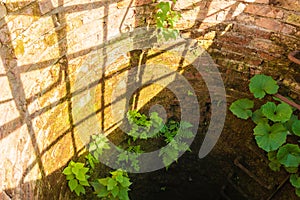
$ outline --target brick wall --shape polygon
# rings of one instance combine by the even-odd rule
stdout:
[[[67,199],[63,192],[67,187],[60,184],[64,179],[61,175],[61,171],[70,158],[78,156],[83,147],[80,141],[76,136],[76,129],[72,115],[72,102],[71,98],[74,93],[74,73],[88,57],[90,52],[103,42],[121,32],[125,32],[139,26],[144,26],[152,23],[151,14],[154,5],[151,0],[110,0],[106,1],[82,0],[47,0],[9,1],[4,0],[0,4],[0,83],[1,87],[0,104],[0,109],[2,113],[0,117],[0,153],[1,157],[0,168],[0,198],[7,199],[33,199],[34,197],[47,198],[47,195],[56,195],[55,199]],[[292,64],[287,58],[288,52],[300,48],[300,0],[179,0],[174,8],[182,11],[182,18],[177,26],[185,37],[195,38],[209,52],[220,67],[230,98],[234,99],[243,91],[251,74],[260,72],[272,75],[284,85],[291,85],[292,92],[296,95],[299,88],[299,67]],[[115,81],[108,80],[105,85],[114,85]],[[112,68],[110,72],[118,70]]]

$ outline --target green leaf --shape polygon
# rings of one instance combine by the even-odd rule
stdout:
[[[270,160],[269,167],[274,171],[280,171],[281,164],[280,163],[277,159],[276,154],[277,156],[277,152],[275,151],[272,151],[268,152],[268,159]]]
[[[124,178],[121,174],[119,174],[116,176],[116,180],[120,183],[122,183]]]
[[[194,126],[190,123],[185,121],[181,121],[183,122],[180,122],[180,128],[183,129],[187,129],[192,127]]]
[[[294,121],[294,123],[292,125],[292,130],[295,135],[300,136],[300,120],[298,120]]]
[[[273,102],[268,102],[261,107],[262,111],[262,112],[266,117],[274,122],[284,122],[288,121],[291,117],[293,111],[289,105],[284,103],[280,104],[277,107],[276,104]]]
[[[69,187],[71,191],[75,191],[74,190],[78,185],[78,181],[75,179],[73,179],[69,181],[68,184]]]
[[[109,177],[107,184],[107,188],[108,190],[112,190],[116,185],[117,187],[117,183],[114,179],[110,178]]]
[[[78,163],[75,163],[74,167],[78,169],[80,169],[84,167],[84,163],[76,162]]]
[[[296,174],[292,174],[290,177],[290,183],[296,188],[300,188],[300,177]]]
[[[292,127],[294,122],[298,120],[298,117],[295,115],[293,113],[291,117],[284,125],[290,133],[293,133]]]
[[[75,166],[75,162],[71,160],[69,164],[72,168],[73,167]]]
[[[276,172],[280,171],[281,164],[278,162],[270,162],[269,165],[270,169]]]
[[[121,169],[117,169],[119,170],[112,171],[109,173],[113,176],[111,177],[115,177],[119,175],[123,176],[123,172],[125,175],[125,171],[124,173]]]
[[[282,124],[278,123],[270,127],[269,125],[270,124],[260,123],[254,128],[254,131],[255,139],[259,147],[268,152],[271,151],[277,150],[281,145],[285,143],[287,135],[287,131]]]
[[[300,197],[300,188],[296,188],[295,192],[298,197]]]
[[[90,183],[92,186],[96,194],[100,192],[101,190],[105,189],[106,191],[106,187],[103,185],[99,183],[99,181],[95,182],[92,182]]]
[[[77,175],[79,171],[79,169],[74,166],[75,167],[71,167],[73,168],[71,169],[73,174]]]
[[[98,179],[98,182],[103,185],[106,186],[108,185],[108,180],[111,178],[107,177],[106,178]]]
[[[72,173],[71,175],[67,175],[66,178],[68,180],[74,179],[75,177]]]
[[[76,179],[80,180],[81,181],[86,181],[86,177],[84,173],[80,172],[79,171],[76,175]]]
[[[117,196],[119,193],[119,188],[118,187],[114,187],[111,192],[113,196],[113,197],[117,197]]]
[[[238,117],[242,119],[247,119],[252,116],[252,111],[249,109],[252,109],[254,105],[254,102],[248,99],[239,99],[231,104],[230,108],[229,108],[232,113]]]
[[[80,169],[79,172],[85,174],[89,171],[89,168],[85,167],[84,167]]]
[[[128,162],[128,157],[129,159],[128,152],[126,151],[123,152],[118,155],[118,159],[119,163],[120,161],[124,161]]]
[[[279,87],[277,84],[277,83],[272,77],[261,74],[257,75],[256,75],[250,79],[250,85],[249,83],[250,92],[253,93],[256,98],[263,98],[266,94],[274,94],[278,92]]]
[[[256,110],[252,115],[252,118],[253,122],[257,124],[262,123],[268,123],[268,119],[264,116],[261,110],[262,109],[260,109]]]
[[[76,193],[78,197],[80,194],[81,193],[85,194],[85,190],[83,186],[82,185],[78,185],[75,189],[75,193]]]
[[[193,132],[192,132],[188,130],[180,130],[182,129],[178,130],[178,134],[180,134],[181,138],[185,138],[190,139],[188,138],[193,138],[194,136]]]
[[[65,168],[62,173],[66,175],[72,175],[73,174],[70,166],[69,166]]]
[[[166,13],[170,11],[171,9],[170,3],[168,2],[161,2],[157,5],[160,10],[164,13]]]
[[[120,188],[119,195],[120,200],[129,200],[128,193],[128,192],[127,188]]]
[[[268,159],[271,161],[277,161],[277,157],[275,156],[277,156],[277,152],[275,151],[269,151],[267,155],[268,155]]]
[[[297,173],[298,169],[298,167],[284,167],[287,172],[292,173]]]
[[[122,186],[127,188],[128,187],[132,184],[130,181],[130,179],[126,177],[124,177],[122,183],[121,184]]]
[[[111,193],[105,188],[104,188],[97,193],[97,197],[102,198],[102,197],[106,197]]]
[[[89,181],[79,181],[79,184],[85,186],[90,186],[88,182]]]
[[[89,150],[90,152],[96,150],[97,149],[97,145],[94,143],[90,143],[89,148]]]
[[[298,166],[300,162],[300,147],[299,149],[298,145],[292,144],[287,144],[281,147],[280,147],[277,153],[277,158],[280,163],[287,167],[298,167]]]

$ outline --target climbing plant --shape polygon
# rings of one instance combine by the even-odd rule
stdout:
[[[161,35],[167,40],[178,37],[179,33],[179,30],[174,28],[175,24],[181,17],[181,16],[180,12],[173,10],[172,7],[172,3],[174,4],[175,4],[177,0],[172,0],[172,2],[170,1],[159,2],[156,6],[156,13],[154,18],[155,18],[157,28],[160,32]]]
[[[189,129],[193,126],[188,122],[178,122],[174,120],[170,120],[165,124],[163,123],[163,119],[155,112],[150,113],[149,117],[135,110],[130,110],[127,114],[127,120],[130,126],[128,134],[127,144],[127,148],[122,148],[121,145],[117,147],[119,153],[115,162],[121,168],[130,167],[132,171],[138,172],[140,169],[139,156],[144,152],[141,146],[132,144],[133,143],[142,141],[153,138],[159,139],[167,145],[159,151],[159,155],[165,165],[166,169],[178,158],[180,153],[187,151],[191,151],[187,140],[193,137],[193,133]],[[129,200],[128,192],[131,182],[126,172],[121,169],[110,172],[111,177],[100,178],[95,176],[96,169],[99,164],[99,158],[104,155],[104,150],[110,150],[109,141],[104,134],[91,135],[89,144],[87,146],[89,152],[85,157],[85,163],[71,161],[63,171],[66,176],[70,190],[78,195],[85,194],[86,192],[85,188],[92,186],[95,195],[101,199]]]
[[[84,168],[84,163],[77,162],[71,161],[68,166],[63,170],[63,174],[65,174],[68,181],[68,185],[70,189],[73,193],[74,190],[75,192],[78,196],[82,193],[85,194],[85,186],[90,186],[88,182],[89,175],[88,177],[87,173],[89,170],[89,168],[85,167]]]
[[[159,155],[161,158],[167,170],[170,165],[170,164],[174,162],[174,160],[177,161],[178,156],[179,158],[179,153],[192,150],[189,147],[189,145],[186,140],[191,138],[194,136],[192,132],[188,129],[192,127],[191,123],[185,122],[180,123],[173,120],[170,120],[163,128],[161,131],[161,135],[165,138],[165,142],[169,145],[159,151]],[[175,136],[178,135],[177,139]]]
[[[98,179],[96,181],[91,183],[94,189],[97,196],[97,197],[108,200],[129,200],[128,191],[130,190],[129,187],[132,184],[129,179],[127,173],[122,170],[117,170],[109,173],[112,175],[109,177]]]
[[[254,111],[254,101],[246,98],[237,100],[230,105],[230,111],[239,118],[246,120],[250,118],[256,125],[253,131],[254,137],[257,144],[260,148],[267,152],[270,168],[275,171],[279,171],[282,165],[287,172],[291,173],[290,180],[291,184],[296,188],[296,193],[300,198],[300,179],[298,175],[298,170],[300,163],[300,149],[298,143],[300,132],[300,121],[295,113],[297,108],[300,109],[299,105],[287,98],[282,96],[278,92],[279,87],[276,82],[272,77],[261,74],[259,74],[250,79],[249,89],[256,99],[262,99],[269,95],[273,96],[273,101],[267,100],[265,102],[260,108]],[[291,136],[291,141],[286,139]]]

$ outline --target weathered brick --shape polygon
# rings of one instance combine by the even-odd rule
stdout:
[[[249,56],[256,56],[257,54],[257,50],[249,47],[247,46],[243,46],[231,43],[222,43],[222,49],[227,49],[233,52],[241,53],[241,54]]]
[[[276,55],[272,54],[271,56],[269,53],[263,52],[258,52],[259,57],[266,61],[272,61],[276,59],[277,57],[278,59],[278,55],[280,56],[282,56],[278,54]]]
[[[246,13],[241,13],[241,14],[235,17],[235,20],[238,22],[249,25],[253,25],[255,21],[255,17],[250,15]]]
[[[266,17],[282,19],[284,15],[283,11],[277,8],[270,6],[254,4],[250,4],[246,7],[245,12],[254,15],[262,16]]]
[[[299,49],[300,47],[300,42],[299,38],[295,37],[296,36],[285,35],[273,33],[270,38],[270,40],[275,41],[273,42],[279,45],[284,46],[285,46],[285,48],[290,50]]]
[[[300,15],[290,14],[291,15],[287,16],[286,22],[300,27]]]
[[[251,47],[256,49],[265,51],[266,52],[277,53],[281,54],[285,52],[285,50],[281,47],[273,43],[272,41],[264,39],[260,39],[254,38],[250,43],[250,45]]]
[[[280,32],[287,34],[292,34],[296,32],[297,30],[296,28],[290,25],[282,23],[279,21],[273,19],[267,18],[259,18],[255,20],[255,24],[260,27],[264,28],[271,31]]]
[[[22,1],[16,0],[3,0],[2,3],[4,3],[8,11],[12,11],[21,10],[21,9],[35,1],[35,0]]]
[[[288,10],[293,11],[300,11],[300,3],[299,1],[291,0],[276,0],[279,1],[280,8],[281,7],[282,7]]]
[[[216,35],[216,31],[212,31],[210,32],[209,32],[204,35],[204,39],[207,40],[211,40],[215,39]]]
[[[242,46],[243,45],[248,45],[248,44],[251,39],[251,38],[243,36],[244,35],[241,35],[233,33],[226,33],[220,37],[218,37],[219,42],[220,41],[224,41],[228,43],[238,44]]]
[[[28,0],[5,0],[0,5],[0,82],[2,94],[0,101],[8,101],[0,104],[0,111],[5,114],[0,116],[1,126],[15,120],[16,125],[21,123],[20,111],[14,102],[27,102],[29,115],[35,114],[32,121],[34,132],[38,139],[38,147],[44,152],[41,161],[45,167],[46,175],[64,166],[76,150],[71,144],[73,139],[68,131],[70,123],[67,98],[72,94],[78,92],[75,87],[76,73],[78,69],[86,65],[86,72],[90,72],[95,68],[91,63],[87,64],[88,53],[97,48],[101,43],[129,27],[130,30],[139,25],[146,26],[149,21],[155,5],[151,0],[120,0],[116,1],[82,0],[42,0],[38,1]],[[202,0],[178,0],[174,8],[181,10],[183,16],[176,26],[183,30],[187,36],[199,39],[199,43],[204,46],[220,66],[220,71],[224,72],[228,68],[247,74],[261,72],[261,68],[275,75],[284,72],[288,72],[288,60],[285,55],[291,50],[300,48],[299,38],[300,34],[298,13],[294,10],[300,10],[299,2],[290,0],[280,0],[276,6],[268,5],[270,0],[220,0],[214,1]],[[0,139],[1,153],[5,157],[0,165],[1,175],[4,168],[5,179],[0,175],[0,182],[5,182],[5,187],[0,184],[0,194],[3,189],[16,188],[24,173],[28,182],[39,178],[39,170],[36,164],[27,176],[24,171],[35,159],[32,155],[34,151],[30,144],[30,139],[26,125],[20,125],[17,129],[13,123],[6,129],[11,129],[9,135],[4,128],[0,130],[1,136],[7,134],[4,139]],[[120,67],[126,65],[127,61],[105,68],[105,75],[115,74],[105,84],[106,88],[104,97],[106,103],[111,100],[108,94],[112,94],[112,89],[120,79],[119,75],[125,73]],[[15,84],[12,80],[8,80],[6,74],[8,68],[21,77],[22,87],[15,88],[14,94],[18,94],[20,88],[24,88],[25,98],[20,100],[20,96],[15,97],[15,101],[9,99],[14,98],[10,86]],[[231,81],[228,85],[232,84],[239,93],[245,88],[240,82],[248,79],[238,79],[230,73]],[[105,109],[105,128],[109,127],[111,123],[110,116]],[[68,60],[68,65],[57,60],[65,54]],[[192,73],[187,73],[187,77],[194,79],[199,77]],[[66,90],[66,77],[70,86],[69,91]],[[83,147],[76,139],[75,146]],[[97,100],[101,98],[102,93],[98,92]],[[15,156],[21,154],[22,162]],[[143,98],[143,105],[150,99]],[[92,78],[98,79],[101,75],[101,71],[97,76]],[[69,72],[69,77],[64,72],[67,68]],[[155,91],[146,90],[144,94]],[[56,187],[50,184],[44,184],[47,186]],[[11,172],[7,168],[15,168]],[[21,200],[26,198],[13,197]],[[161,57],[159,62],[165,61]],[[97,116],[100,122],[102,117]]]
[[[0,20],[4,17],[6,16],[7,12],[6,8],[2,2],[0,2]]]
[[[269,1],[271,0],[238,0],[242,2],[253,3],[267,4],[269,4]]]
[[[233,31],[238,32],[240,34],[245,36],[246,37],[253,37],[266,39],[270,38],[271,33],[268,31],[263,30],[258,28],[259,27],[254,26],[250,26],[236,23],[233,28]]]
[[[270,30],[275,31],[280,31],[281,29],[281,23],[275,20],[267,18],[259,18],[255,20],[255,24],[260,27]]]

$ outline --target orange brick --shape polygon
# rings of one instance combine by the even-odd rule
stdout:
[[[259,18],[255,20],[255,24],[260,27],[264,28],[271,31],[280,32],[287,34],[292,34],[296,32],[297,30],[296,28],[290,25],[281,23],[282,22],[277,21],[273,19],[267,18]]]
[[[255,4],[251,4],[246,7],[245,12],[251,14],[255,15],[268,17],[273,18],[277,18],[279,19],[283,18],[284,14],[283,11],[277,8],[271,7],[273,6],[259,5]]]

